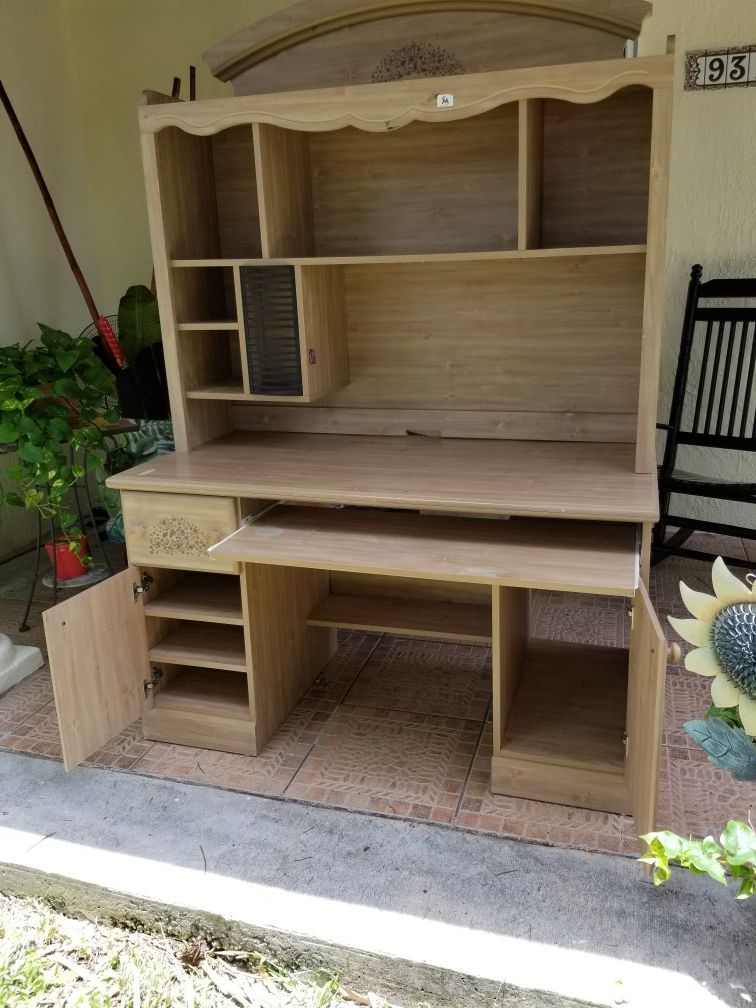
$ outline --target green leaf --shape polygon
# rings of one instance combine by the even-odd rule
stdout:
[[[79,360],[81,355],[75,350],[60,350],[55,353],[55,359],[60,369],[64,374],[70,371]]]
[[[18,435],[18,425],[17,418],[4,415],[0,421],[0,444],[16,443]]]
[[[14,492],[9,492],[5,494],[3,499],[4,503],[10,506],[19,507],[23,508],[25,506],[24,501],[18,493]]]
[[[22,460],[30,463],[34,465],[39,465],[43,458],[43,448],[26,442],[21,444],[18,449],[18,457]]]
[[[130,286],[119,303],[118,320],[118,335],[125,356],[130,363],[141,350],[161,341],[160,321],[157,300],[148,288],[142,285]]]
[[[53,390],[55,394],[62,397],[76,400],[79,396],[81,392],[81,387],[73,378],[60,378],[53,382]]]
[[[756,830],[746,822],[731,820],[727,824],[721,836],[722,845],[726,852],[729,863],[734,866],[751,865],[756,867]]]

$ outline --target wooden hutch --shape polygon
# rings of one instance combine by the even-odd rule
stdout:
[[[258,753],[333,653],[338,626],[492,644],[494,748],[491,787],[496,792],[635,815],[639,832],[654,827],[666,647],[646,591],[651,527],[657,516],[655,443],[672,62],[666,55],[183,103],[145,104],[140,115],[151,232],[177,450],[109,480],[122,491],[129,569],[44,614],[66,766],[71,767],[140,715],[147,738],[251,754]],[[527,627],[531,589],[623,596],[633,616],[630,649],[534,640]]]

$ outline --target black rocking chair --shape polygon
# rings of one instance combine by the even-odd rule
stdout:
[[[653,534],[653,560],[657,562],[671,555],[711,561],[716,555],[684,547],[685,542],[696,531],[711,532],[756,540],[756,529],[688,518],[669,513],[672,494],[756,504],[756,483],[717,479],[677,470],[678,445],[688,445],[743,452],[756,452],[756,392],[754,388],[756,361],[756,278],[701,280],[703,266],[695,265],[692,269],[685,312],[669,422],[657,426],[667,432],[664,456],[658,473],[661,518]],[[742,558],[725,557],[728,563],[737,566],[754,566]],[[714,305],[707,307],[700,303],[713,301]],[[676,530],[668,535],[669,527]]]

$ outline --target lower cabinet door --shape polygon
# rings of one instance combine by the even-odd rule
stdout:
[[[65,767],[69,771],[142,715],[143,682],[150,677],[145,622],[138,569],[130,568],[59,604],[44,613],[44,625]]]
[[[664,706],[667,643],[645,587],[641,581],[633,601],[633,622],[630,647],[628,689],[626,774],[636,829],[639,835],[655,830]]]

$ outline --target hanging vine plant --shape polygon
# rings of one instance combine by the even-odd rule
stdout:
[[[7,469],[5,474],[17,487],[3,498],[4,505],[38,511],[44,519],[52,519],[73,552],[78,552],[82,531],[70,504],[70,493],[76,482],[85,477],[87,468],[93,469],[102,461],[103,425],[117,420],[117,411],[105,407],[105,398],[114,394],[114,377],[95,354],[93,342],[40,324],[40,344],[13,345],[0,348],[0,445],[10,445],[16,448],[16,463]]]

